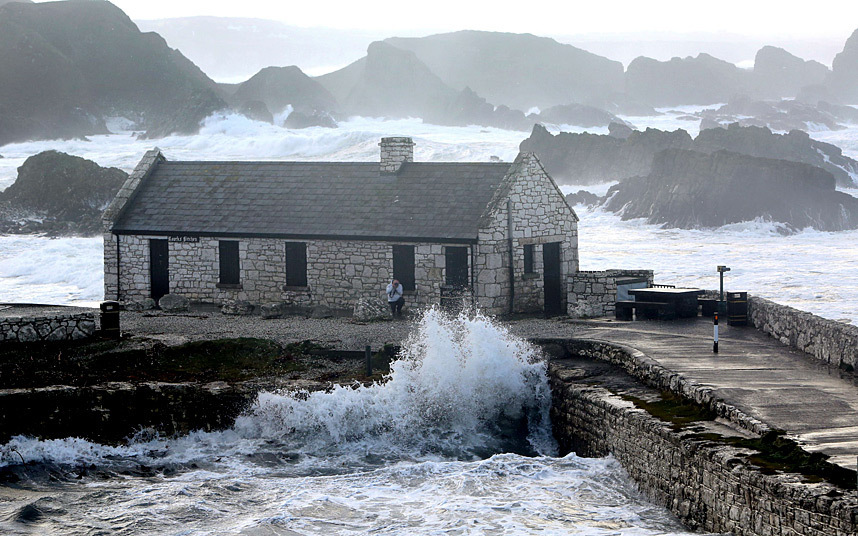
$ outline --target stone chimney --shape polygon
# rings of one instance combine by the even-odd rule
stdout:
[[[386,137],[381,139],[380,145],[380,173],[385,174],[396,174],[404,162],[413,162],[413,151],[414,143],[410,137]]]

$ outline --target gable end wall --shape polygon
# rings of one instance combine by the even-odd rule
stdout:
[[[483,218],[477,247],[475,279],[476,283],[475,294],[478,307],[489,315],[509,313],[509,297],[510,293],[507,200],[510,200],[513,228],[514,312],[535,312],[544,310],[543,243],[561,242],[561,283],[565,286],[569,276],[577,271],[579,266],[577,217],[535,155],[523,152],[516,160]],[[526,244],[534,244],[534,275],[524,275],[524,248]],[[564,287],[561,292],[565,311],[566,291]]]

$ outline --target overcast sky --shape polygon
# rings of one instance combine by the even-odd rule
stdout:
[[[717,32],[788,38],[836,37],[845,40],[858,26],[858,1],[852,0],[802,2],[797,9],[791,2],[763,0],[722,0],[709,2],[681,0],[532,0],[521,2],[442,0],[419,2],[403,0],[390,1],[368,0],[275,1],[257,0],[113,0],[133,19],[151,19],[200,15],[267,18],[282,21],[292,25],[381,30],[391,34],[471,29],[561,35],[628,32]]]

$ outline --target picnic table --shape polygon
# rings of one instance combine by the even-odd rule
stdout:
[[[642,288],[638,289],[631,289],[627,292],[635,297],[635,302],[665,303],[671,305],[677,317],[696,317],[698,313],[698,296],[704,293],[704,290],[695,288]]]

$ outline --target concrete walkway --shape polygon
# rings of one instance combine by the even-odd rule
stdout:
[[[820,451],[830,456],[830,461],[855,470],[858,453],[858,379],[851,374],[846,374],[784,345],[751,327],[731,327],[720,324],[719,354],[713,354],[713,325],[709,317],[664,322],[652,321],[628,322],[610,321],[575,322],[574,337],[621,343],[639,350],[663,366],[701,385],[713,388],[718,397],[774,428],[782,429],[810,451]]]

